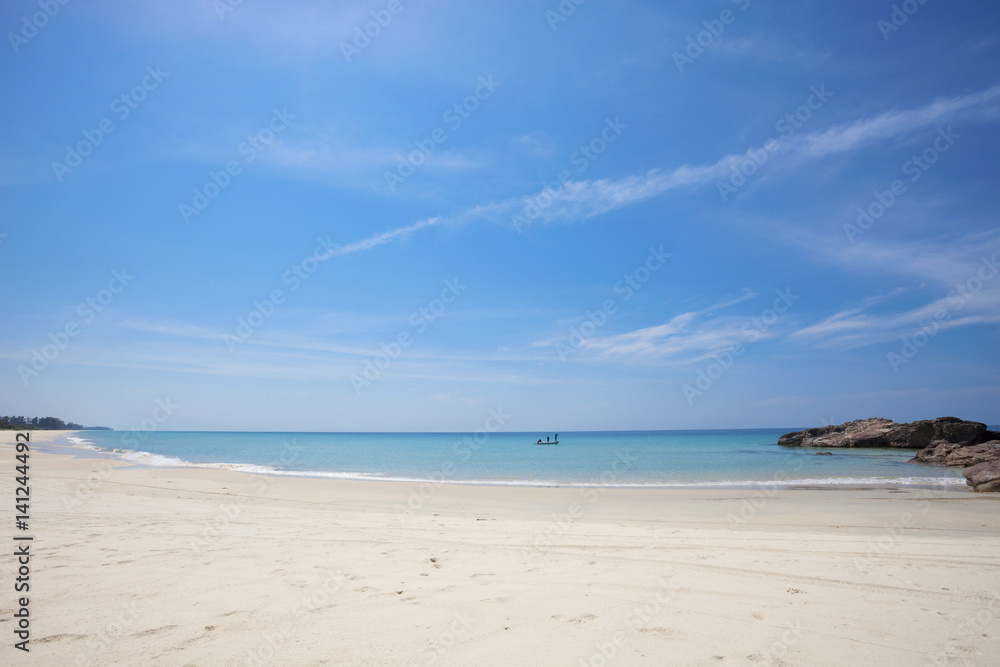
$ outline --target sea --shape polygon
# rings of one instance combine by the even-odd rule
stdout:
[[[716,487],[726,488],[779,487],[966,487],[961,469],[909,463],[913,450],[787,448],[776,445],[779,436],[798,428],[766,429],[579,432],[560,432],[558,444],[535,444],[555,434],[505,432],[449,433],[158,432],[82,431],[65,436],[48,448],[78,455],[116,458],[138,466],[223,468],[257,474],[343,479],[523,486],[597,486],[651,488]]]

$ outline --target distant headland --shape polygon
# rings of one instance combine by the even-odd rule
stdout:
[[[29,418],[22,416],[0,416],[0,430],[113,430],[112,428],[103,426],[84,426],[71,422],[66,422],[56,417],[37,417]]]

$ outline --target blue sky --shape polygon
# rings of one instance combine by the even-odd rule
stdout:
[[[1000,278],[993,262],[1000,247],[996,194],[1000,172],[1000,8],[989,2],[913,3],[894,15],[893,3],[635,2],[523,2],[235,2],[87,3],[4,3],[0,164],[0,273],[7,297],[0,329],[0,411],[129,428],[154,414],[159,399],[175,406],[157,427],[170,430],[473,430],[501,407],[512,430],[795,427],[880,415],[901,421],[947,415],[1000,424]]]

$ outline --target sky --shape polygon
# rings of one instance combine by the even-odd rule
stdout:
[[[1000,8],[994,2],[698,2],[450,1],[292,2],[186,0],[136,3],[40,1],[2,4],[0,59],[0,274],[5,296],[0,329],[0,414],[47,416],[119,429],[337,431],[472,431],[501,411],[508,431],[539,431],[805,427],[875,416],[904,421],[946,416],[1000,424],[1000,202]]]

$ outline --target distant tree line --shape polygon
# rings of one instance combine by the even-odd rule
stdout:
[[[37,417],[29,418],[22,416],[0,416],[0,430],[112,430],[108,427],[87,427],[71,422],[65,422],[59,418],[51,417]]]

